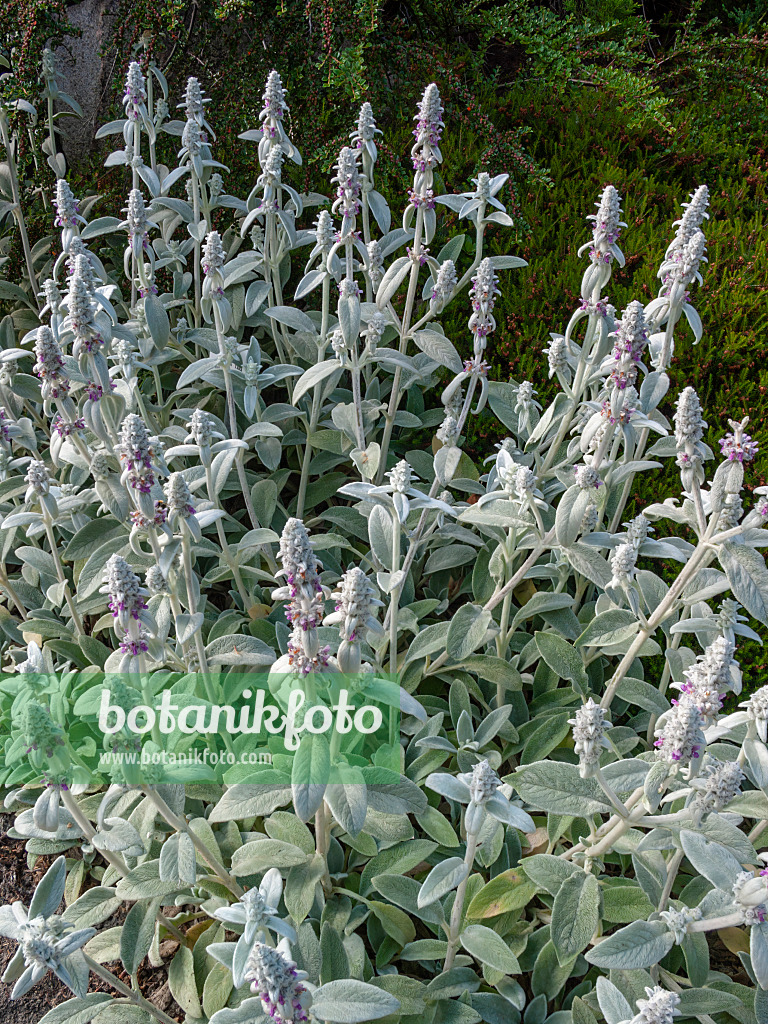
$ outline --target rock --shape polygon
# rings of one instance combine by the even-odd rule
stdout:
[[[71,25],[82,32],[79,36],[69,36],[63,45],[56,50],[57,65],[60,73],[59,81],[62,89],[77,100],[83,109],[83,118],[72,117],[60,122],[66,134],[61,143],[69,166],[76,166],[87,161],[94,144],[94,134],[104,117],[109,101],[109,89],[113,66],[113,58],[104,52],[111,35],[119,7],[118,0],[84,0],[67,8],[67,17]]]

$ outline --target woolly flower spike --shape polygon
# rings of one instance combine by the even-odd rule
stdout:
[[[199,155],[203,144],[202,133],[200,126],[196,120],[190,118],[186,123],[182,132],[181,139],[183,149],[187,151],[192,157]]]
[[[735,647],[734,642],[721,635],[707,646],[703,655],[699,656],[695,664],[684,670],[685,683],[673,684],[684,696],[680,699],[692,701],[697,704],[705,718],[714,720],[722,705],[722,698],[729,689],[740,693],[741,681],[738,666],[733,657]]]
[[[442,121],[443,109],[437,86],[433,83],[426,88],[419,105],[418,112],[415,118],[417,125],[413,133],[416,141],[411,152],[415,172],[414,191],[421,196],[432,184],[432,170],[443,159],[439,147],[444,122]]]
[[[595,204],[598,208],[597,214],[588,215],[587,219],[593,221],[593,238],[594,246],[605,253],[609,252],[620,236],[621,228],[627,225],[619,219],[622,212],[621,203],[621,198],[613,185],[607,185],[603,191],[599,202]]]
[[[692,387],[686,387],[680,395],[676,404],[676,411],[674,416],[677,451],[677,464],[680,469],[683,486],[686,490],[690,490],[694,481],[700,484],[704,482],[703,460],[706,450],[702,442],[703,433],[707,425],[703,418],[701,405],[696,392]]]
[[[57,315],[62,301],[62,295],[55,280],[49,278],[43,284],[41,293],[45,299],[45,305],[40,314],[42,314],[49,310],[52,316]]]
[[[441,312],[450,299],[457,285],[457,277],[455,265],[452,260],[447,259],[440,265],[435,282],[430,301],[430,312],[435,313]]]
[[[333,222],[329,211],[324,209],[319,214],[315,226],[315,235],[317,247],[326,255],[329,253],[335,242]]]
[[[75,229],[78,218],[78,204],[67,181],[59,177],[56,187],[56,195],[54,201],[56,208],[57,216],[54,222],[56,226],[63,227],[65,231]]]
[[[610,745],[604,735],[606,730],[612,727],[606,720],[606,712],[591,698],[577,710],[574,719],[568,721],[573,727],[574,751],[579,757],[581,778],[592,777],[598,770],[602,751]]]
[[[296,518],[289,518],[286,523],[281,536],[279,548],[279,555],[282,565],[281,575],[284,575],[291,586],[297,578],[301,581],[314,585],[319,577],[319,564],[312,548],[308,532],[302,521]]]
[[[15,1000],[26,994],[50,970],[78,996],[84,997],[88,984],[83,985],[81,975],[70,962],[70,957],[96,934],[96,928],[75,929],[75,925],[54,914],[29,916],[35,905],[35,896],[33,902],[28,911],[20,901],[0,908],[0,935],[17,941],[24,967],[11,993],[11,998]],[[57,906],[63,895],[66,873],[63,869],[63,858],[59,858],[50,867],[38,886],[38,890],[47,894],[46,907]]]
[[[324,621],[325,625],[339,625],[339,631],[342,641],[358,642],[368,630],[378,634],[383,632],[382,626],[375,617],[375,609],[384,605],[376,598],[377,590],[370,582],[361,568],[353,567],[342,575],[336,591],[332,595],[336,602],[334,613],[326,617]]]
[[[262,99],[263,103],[263,108],[260,114],[261,121],[270,118],[280,120],[289,109],[286,100],[286,94],[280,76],[276,70],[271,70],[268,76]]]
[[[103,339],[96,324],[91,297],[86,280],[75,272],[70,281],[68,297],[69,324],[75,336],[75,341],[72,351],[74,358],[86,356],[103,344]]]
[[[36,333],[35,348],[36,361],[33,370],[41,381],[41,390],[43,399],[47,400],[65,397],[68,393],[70,382],[64,369],[63,354],[50,329],[46,326],[41,326]]]
[[[367,157],[372,164],[376,162],[377,156],[377,151],[374,139],[376,134],[383,134],[381,130],[377,128],[371,105],[368,101],[361,106],[356,130],[351,133],[350,137],[356,149],[362,152],[364,162]]]
[[[184,105],[185,113],[187,120],[198,120],[203,118],[205,113],[204,104],[211,101],[205,99],[198,79],[194,76],[190,76],[187,81],[185,90]]]
[[[673,275],[674,282],[684,285],[690,284],[695,278],[699,277],[699,267],[701,262],[707,262],[705,257],[706,247],[706,240],[702,230],[697,230],[681,250]]]
[[[285,610],[286,620],[294,629],[288,645],[288,665],[294,671],[304,675],[327,666],[328,649],[320,649],[317,633],[317,628],[323,618],[324,601],[327,591],[320,583],[319,574],[321,567],[312,548],[307,530],[300,519],[289,518],[281,535],[279,554],[282,566],[277,575],[285,577],[287,585],[272,591],[273,601],[288,600]]]
[[[702,185],[695,192],[690,195],[690,202],[682,204],[684,213],[680,220],[675,222],[678,228],[675,238],[667,250],[666,257],[669,258],[675,251],[683,248],[700,228],[709,215],[706,211],[709,204],[709,190],[706,185]]]
[[[738,875],[733,885],[733,897],[736,910],[741,913],[743,923],[749,926],[763,924],[768,916],[768,909],[765,904],[768,899],[768,880],[762,871],[756,875],[749,871],[744,871]]]
[[[105,585],[100,591],[109,595],[108,606],[121,627],[127,630],[132,622],[138,622],[147,606],[144,599],[147,595],[147,590],[140,585],[139,579],[122,556],[114,553],[106,564],[103,578]]]
[[[123,421],[121,427],[120,442],[116,450],[124,467],[121,481],[142,494],[149,494],[155,481],[152,462],[154,453],[146,426],[137,414],[129,414]]]
[[[688,444],[697,444],[703,436],[703,432],[707,425],[702,416],[702,408],[696,392],[692,387],[686,387],[680,395],[676,404],[677,408],[674,416],[675,424],[675,436],[678,448],[682,447]]]
[[[131,62],[128,69],[123,103],[125,107],[128,120],[137,122],[147,98],[145,79],[140,66],[137,62]]]
[[[271,1017],[276,1024],[297,1024],[308,1021],[307,1009],[311,998],[305,987],[300,983],[308,977],[305,972],[297,970],[295,963],[279,950],[257,941],[251,950],[244,975],[246,980],[250,983],[251,991],[260,998],[265,1014]]]
[[[224,263],[225,255],[220,235],[215,231],[210,231],[206,238],[201,264],[205,274],[208,275],[215,271],[220,270]]]
[[[721,452],[729,461],[748,462],[753,461],[759,449],[758,443],[752,440],[751,436],[744,432],[750,418],[746,417],[741,421],[728,420],[733,432],[727,434],[719,441]]]
[[[348,147],[342,147],[335,167],[336,173],[331,180],[337,183],[336,198],[331,210],[335,214],[341,211],[342,221],[340,235],[343,240],[354,232],[356,215],[360,212],[360,203],[361,185],[357,163],[358,156],[357,151]]]
[[[645,321],[643,304],[638,301],[632,301],[623,312],[620,326],[611,336],[615,338],[612,359],[611,383],[617,388],[622,390],[635,383],[644,350],[648,341],[649,331]]]
[[[630,1024],[672,1024],[674,1017],[681,1014],[677,1007],[681,1000],[679,996],[675,993],[667,991],[660,986],[645,988],[647,999],[641,999],[637,1000],[638,1013],[632,1019]]]
[[[145,238],[151,224],[147,215],[146,205],[140,189],[132,189],[129,195],[127,205],[125,209],[129,238]]]
[[[692,786],[697,792],[695,803],[696,807],[704,813],[719,812],[726,809],[731,802],[740,792],[741,784],[745,776],[737,761],[729,762],[720,762],[714,759],[710,759],[704,764],[700,777],[692,782]]]
[[[756,691],[747,701],[743,702],[738,706],[745,708],[750,726],[754,725],[754,729],[764,744],[768,739],[768,686],[764,686]]]
[[[661,919],[666,923],[669,930],[674,936],[676,944],[681,944],[684,940],[688,933],[688,926],[693,922],[701,920],[703,915],[702,911],[699,907],[691,908],[683,907],[679,910],[674,909],[660,912]]]
[[[499,295],[498,282],[491,259],[486,257],[480,264],[475,275],[472,279],[472,287],[469,292],[474,313],[469,322],[469,328],[476,337],[484,338],[495,329],[496,323],[492,315],[497,295]],[[486,344],[483,340],[482,347]]]
[[[706,742],[702,729],[704,721],[701,711],[693,704],[678,703],[660,719],[655,734],[657,738],[654,745],[657,749],[657,758],[671,764],[677,764],[681,767],[699,759]],[[694,766],[690,765],[692,774],[696,774]]]

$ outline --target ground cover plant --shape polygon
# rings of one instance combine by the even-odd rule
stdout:
[[[384,130],[364,103],[335,162],[330,198],[291,185],[302,157],[287,133],[288,100],[278,72],[269,73],[258,125],[243,135],[261,169],[248,196],[231,195],[215,143],[215,112],[194,77],[176,99],[156,66],[130,64],[120,118],[100,128],[127,189],[122,209],[94,216],[95,197],[72,193],[51,120],[47,156],[58,181],[50,200],[57,238],[31,244],[18,188],[12,115],[35,116],[25,102],[0,110],[8,207],[20,236],[26,271],[12,287],[20,308],[2,322],[3,477],[0,481],[4,658],[0,703],[5,803],[30,858],[55,855],[28,908],[18,901],[0,909],[0,932],[20,946],[4,977],[19,1000],[51,969],[73,992],[45,1021],[172,1020],[140,990],[139,967],[162,962],[160,941],[178,942],[167,968],[170,989],[185,1018],[225,1024],[266,1020],[354,1023],[377,1019],[540,1024],[764,1020],[768,985],[768,888],[761,845],[768,823],[768,693],[762,687],[725,716],[723,699],[742,695],[737,646],[768,623],[764,487],[745,502],[744,482],[759,450],[743,417],[722,425],[715,447],[704,442],[708,416],[690,385],[669,394],[672,353],[702,340],[697,291],[707,271],[710,190],[699,184],[670,228],[654,298],[611,305],[612,276],[632,249],[620,195],[610,183],[585,200],[580,296],[567,322],[552,324],[545,367],[559,388],[545,408],[530,380],[494,380],[490,364],[500,279],[525,265],[502,244],[509,235],[505,175],[481,172],[463,194],[436,189],[447,125],[438,86],[427,85],[414,116],[411,183],[394,210],[377,188],[378,145]],[[206,731],[197,713],[235,706],[255,691],[282,729]],[[749,987],[710,967],[708,935],[737,932]],[[626,515],[635,480],[674,463],[677,491]],[[470,421],[488,409],[502,426],[504,439],[474,457],[464,448]],[[362,708],[394,709],[371,740]],[[179,141],[173,167],[157,159],[162,134]],[[440,324],[462,307],[467,327],[447,334]],[[325,729],[296,713],[310,701]],[[665,582],[659,562],[679,566]]]

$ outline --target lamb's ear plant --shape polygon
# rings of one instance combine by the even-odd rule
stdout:
[[[106,165],[127,170],[122,208],[92,219],[93,195],[79,201],[68,184],[52,117],[29,127],[46,138],[56,242],[31,244],[17,187],[13,131],[35,110],[0,110],[6,165],[0,187],[20,232],[27,279],[3,286],[17,307],[0,323],[1,787],[30,864],[54,856],[33,897],[0,908],[0,933],[19,945],[3,977],[17,999],[51,970],[74,994],[43,1017],[47,1024],[156,1020],[237,1024],[422,1020],[430,1024],[668,1024],[676,1017],[764,1024],[768,986],[768,854],[768,687],[721,714],[742,689],[736,644],[768,624],[767,489],[745,510],[743,480],[757,449],[746,420],[731,422],[716,454],[704,443],[704,411],[693,388],[669,389],[673,349],[703,336],[694,296],[705,262],[706,186],[692,194],[661,265],[658,298],[610,305],[612,267],[624,265],[621,198],[609,184],[596,201],[578,309],[551,333],[542,368],[562,390],[543,408],[534,381],[489,381],[496,297],[523,260],[497,251],[511,221],[504,208],[505,176],[480,173],[466,193],[435,195],[445,117],[437,85],[428,85],[416,115],[412,187],[391,208],[376,186],[377,138],[388,129],[364,103],[331,172],[332,199],[296,190],[287,98],[277,71],[269,75],[258,126],[242,136],[258,164],[248,197],[229,195],[201,82],[189,79],[176,121],[164,76],[140,54],[126,74],[125,116],[98,131],[119,140]],[[675,458],[681,490],[628,517],[634,477],[655,469]],[[141,966],[166,966],[174,1013],[161,1010],[141,991]],[[470,417],[497,418],[508,435],[489,453],[466,444]],[[741,984],[709,961],[715,934],[739,951]],[[467,334],[448,338],[439,319],[465,304]],[[47,56],[42,101],[63,103]]]

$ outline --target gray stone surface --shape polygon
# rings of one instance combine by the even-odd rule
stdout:
[[[108,93],[114,57],[104,58],[102,51],[109,38],[115,22],[118,5],[117,0],[84,0],[67,8],[67,18],[74,27],[81,30],[80,37],[68,37],[64,45],[55,50],[62,88],[80,103],[84,116],[82,120],[75,117],[65,119],[60,123],[66,133],[62,146],[69,165],[75,166],[86,159],[92,148],[94,133],[101,122],[109,99]]]

